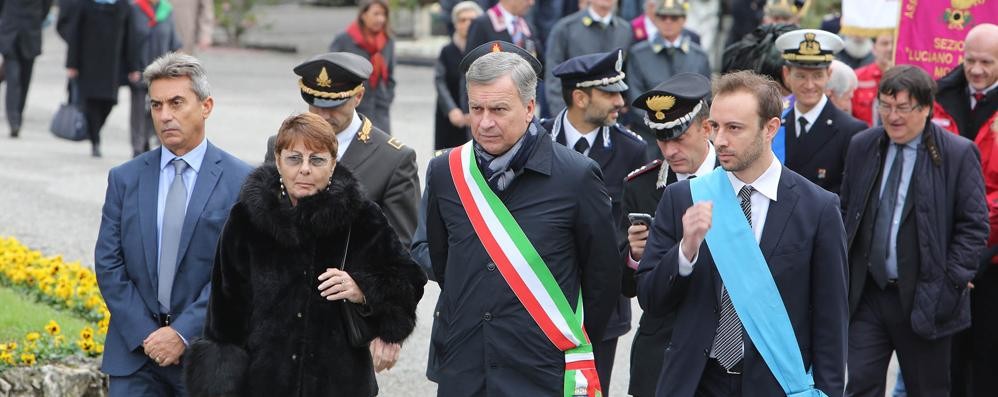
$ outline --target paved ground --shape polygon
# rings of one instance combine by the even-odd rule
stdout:
[[[103,159],[89,158],[89,144],[58,140],[47,132],[49,121],[60,103],[66,99],[64,73],[65,47],[50,28],[45,33],[44,52],[37,60],[21,138],[14,140],[8,138],[5,118],[0,123],[0,235],[12,235],[31,247],[49,254],[62,254],[65,258],[91,265],[106,183],[106,170],[129,159],[127,89],[123,90],[103,132]],[[281,120],[292,113],[304,111],[291,68],[311,54],[323,51],[335,33],[343,29],[354,16],[354,9],[304,8],[292,4],[261,8],[260,17],[262,29],[248,34],[246,39],[254,43],[298,47],[298,55],[229,48],[214,48],[200,55],[208,69],[216,106],[208,122],[208,135],[212,142],[253,165],[262,161],[266,138],[275,132]],[[393,112],[393,129],[400,140],[417,150],[421,176],[431,153],[435,96],[431,82],[432,68],[399,66],[397,72],[398,90]],[[424,377],[431,321],[430,316],[439,292],[435,284],[430,283],[419,306],[417,330],[405,344],[399,366],[378,377],[383,396],[428,396],[434,394],[435,386]],[[631,332],[619,342],[611,395],[622,396],[626,391]],[[428,43],[399,44],[415,55],[427,53]],[[635,301],[635,320],[640,311]]]

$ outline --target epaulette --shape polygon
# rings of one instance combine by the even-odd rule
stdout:
[[[641,136],[620,124],[618,123],[611,126],[616,130],[622,135],[638,142],[645,143],[645,140]]]
[[[405,145],[395,137],[391,137],[390,139],[386,141],[386,143],[397,150],[401,150]]]
[[[661,160],[655,160],[637,169],[632,171],[626,176],[625,181],[630,181],[635,178],[648,172],[659,169],[664,161]]]
[[[433,157],[437,157],[448,154],[452,149],[453,148],[449,148],[447,149],[443,149],[437,150],[433,152]]]

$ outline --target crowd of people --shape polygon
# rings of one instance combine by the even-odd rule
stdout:
[[[387,1],[360,0],[356,19],[331,41],[328,53],[314,55],[292,69],[307,112],[285,118],[261,150],[264,164],[255,169],[209,142],[204,128],[214,106],[206,70],[190,52],[209,43],[199,28],[210,13],[181,13],[167,0],[81,0],[62,3],[57,29],[69,45],[65,67],[86,118],[93,156],[100,156],[100,130],[125,80],[131,89],[132,160],[110,170],[93,266],[111,315],[103,362],[112,396],[321,395],[376,396],[376,373],[394,366],[416,322],[416,308],[428,279],[438,284],[426,373],[442,396],[608,396],[619,338],[631,331],[631,297],[643,308],[630,354],[628,394],[635,396],[884,396],[892,355],[900,362],[894,396],[988,396],[998,392],[995,265],[998,241],[998,161],[992,161],[998,123],[998,25],[980,21],[967,30],[961,64],[936,82],[919,67],[893,64],[894,34],[841,38],[832,24],[817,30],[798,27],[806,1],[746,1],[756,19],[739,20],[717,66],[706,47],[721,41],[714,21],[685,22],[718,1],[630,0],[550,1],[516,0],[444,2],[454,31],[435,65],[435,149],[421,190],[414,150],[390,134],[396,63]],[[0,48],[7,70],[6,108],[11,137],[17,137],[40,26],[51,2],[0,0]]]

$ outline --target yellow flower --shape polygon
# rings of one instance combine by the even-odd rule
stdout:
[[[93,329],[90,327],[85,327],[80,331],[80,335],[81,339],[86,340],[92,340],[93,338]]]
[[[36,358],[34,354],[30,353],[22,353],[20,357],[22,363],[23,363],[28,366],[33,366],[36,362]]]
[[[77,344],[79,348],[83,351],[88,353],[92,351],[95,347],[95,342],[91,339],[82,339],[77,341]]]
[[[55,320],[50,320],[50,322],[45,326],[45,330],[51,335],[59,335],[61,331],[60,332],[61,328]]]
[[[1,353],[0,354],[0,362],[2,362],[10,366],[11,366],[15,365],[15,361],[13,356],[11,353],[7,352],[3,352]]]
[[[6,348],[7,351],[13,351],[17,349],[18,348],[18,344],[15,342],[12,341],[7,343]]]
[[[98,354],[103,354],[104,350],[104,345],[102,344],[97,344],[96,346],[95,353]]]
[[[63,335],[57,335],[53,337],[53,342],[56,347],[60,346],[64,343],[65,339]]]
[[[31,332],[26,335],[26,338],[25,338],[27,342],[35,342],[39,340],[41,335],[37,332]]]

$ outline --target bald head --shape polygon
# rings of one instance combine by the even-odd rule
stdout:
[[[984,90],[998,82],[998,25],[987,23],[976,26],[969,31],[964,44],[964,72],[970,86],[975,90]]]

